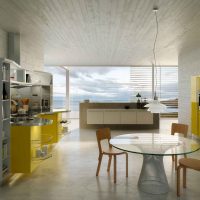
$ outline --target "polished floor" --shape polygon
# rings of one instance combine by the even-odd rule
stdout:
[[[42,162],[40,166],[33,174],[24,176],[16,180],[14,178],[11,184],[0,187],[0,200],[134,200],[172,200],[176,199],[176,173],[172,164],[171,157],[165,157],[164,160],[165,168],[170,188],[169,193],[162,195],[151,195],[138,191],[137,183],[142,164],[142,155],[129,154],[129,177],[125,178],[125,160],[124,156],[120,156],[117,163],[118,164],[117,169],[118,171],[117,184],[113,184],[113,171],[109,174],[106,173],[107,158],[103,159],[102,167],[98,179],[95,175],[98,153],[95,135],[95,130],[79,130],[76,121],[73,121],[71,133],[67,134],[54,149],[53,157]],[[181,199],[186,200],[200,200],[200,172],[188,170],[187,178],[188,182],[187,189],[181,191]],[[162,119],[160,130],[151,130],[151,132],[159,132],[162,134],[170,134],[170,123],[177,120],[171,119]],[[200,151],[190,155],[190,157],[200,158]],[[122,133],[123,131],[113,131],[112,134],[115,135]],[[129,133],[132,131],[127,131],[125,132]]]

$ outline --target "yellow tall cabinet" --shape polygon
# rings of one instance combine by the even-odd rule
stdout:
[[[192,134],[193,134],[200,137],[200,119],[199,102],[200,86],[200,76],[192,76],[191,83],[191,130]]]

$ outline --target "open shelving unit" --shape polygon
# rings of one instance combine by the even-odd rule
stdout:
[[[0,183],[2,183],[8,176],[10,172],[10,63],[4,59],[0,58],[0,90],[1,94],[0,103],[0,149]]]

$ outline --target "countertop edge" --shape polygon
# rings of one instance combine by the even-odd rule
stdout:
[[[51,125],[53,122],[53,120],[45,119],[37,117],[32,120],[28,120],[16,122],[11,122],[11,126],[40,126]]]

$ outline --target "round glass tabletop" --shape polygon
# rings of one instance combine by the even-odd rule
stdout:
[[[133,153],[151,155],[161,155],[159,156],[175,155],[188,154],[196,151],[200,149],[200,143],[199,143],[195,140],[178,136],[174,135],[159,134],[155,133],[156,134],[148,133],[141,133],[137,134],[133,133],[135,134],[126,134],[117,136],[111,139],[110,142],[115,148],[125,151]]]

